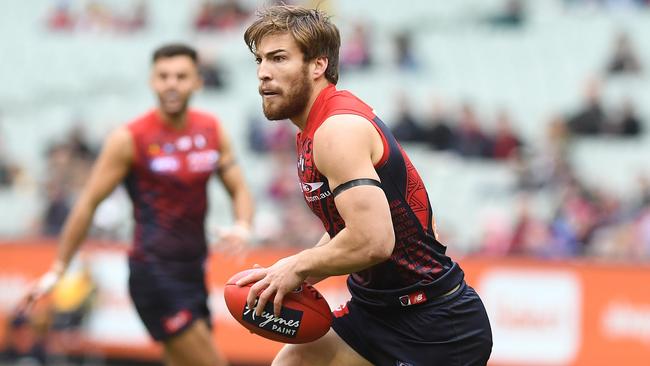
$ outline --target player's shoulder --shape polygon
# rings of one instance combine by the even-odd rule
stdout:
[[[218,119],[215,115],[211,113],[206,111],[193,108],[189,108],[188,111],[188,116],[192,122],[201,125],[216,126],[220,123]]]
[[[151,128],[151,124],[155,121],[156,115],[156,111],[152,109],[138,116],[127,122],[124,126],[126,129],[135,132],[143,130],[147,130]]]
[[[328,96],[325,105],[325,117],[329,117],[338,114],[354,114],[362,116],[368,119],[374,118],[374,113],[371,107],[355,95],[346,90],[336,90]]]

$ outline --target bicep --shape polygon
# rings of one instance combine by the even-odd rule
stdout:
[[[126,129],[121,129],[114,132],[107,140],[98,158],[93,167],[88,181],[81,196],[95,205],[100,202],[113,191],[118,184],[125,178],[129,171],[133,156],[133,149],[131,136]]]
[[[342,115],[329,118],[317,131],[314,137],[314,160],[318,170],[326,176],[331,190],[335,189],[340,185],[353,180],[366,178],[380,181],[373,163],[373,155],[378,140],[381,145],[379,138],[371,124],[366,120],[357,116]]]
[[[335,198],[336,207],[347,227],[352,230],[360,230],[376,234],[384,233],[392,222],[389,205],[383,190],[375,186],[358,186],[347,192],[343,193]]]
[[[335,121],[317,134],[314,140],[314,154],[318,168],[327,178],[332,192],[338,187],[356,179],[369,179],[380,182],[380,178],[374,167],[372,158],[374,138],[378,138],[374,129],[369,123],[346,123],[346,121]],[[361,184],[341,192],[334,198],[337,209],[346,223],[346,227],[352,227],[356,224],[367,228],[376,227],[390,221],[390,212],[387,199],[381,187],[369,184]]]

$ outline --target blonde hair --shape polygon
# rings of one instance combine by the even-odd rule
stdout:
[[[276,5],[259,10],[255,22],[248,27],[244,34],[244,39],[251,52],[255,54],[260,41],[266,36],[271,35],[289,33],[293,37],[304,56],[304,61],[310,61],[318,57],[324,57],[328,59],[328,65],[325,72],[325,78],[331,83],[336,84],[339,78],[338,69],[340,38],[339,30],[330,20],[329,16],[320,10],[288,5]]]

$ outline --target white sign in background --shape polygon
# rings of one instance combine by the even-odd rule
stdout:
[[[567,365],[574,360],[580,347],[581,313],[581,285],[579,279],[570,272],[554,270],[500,269],[486,272],[481,278],[477,289],[486,307],[491,323],[494,343],[491,361],[502,364]]]

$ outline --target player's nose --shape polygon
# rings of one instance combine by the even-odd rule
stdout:
[[[271,78],[271,73],[264,60],[262,60],[258,65],[257,71],[257,75],[259,80],[270,80]]]

